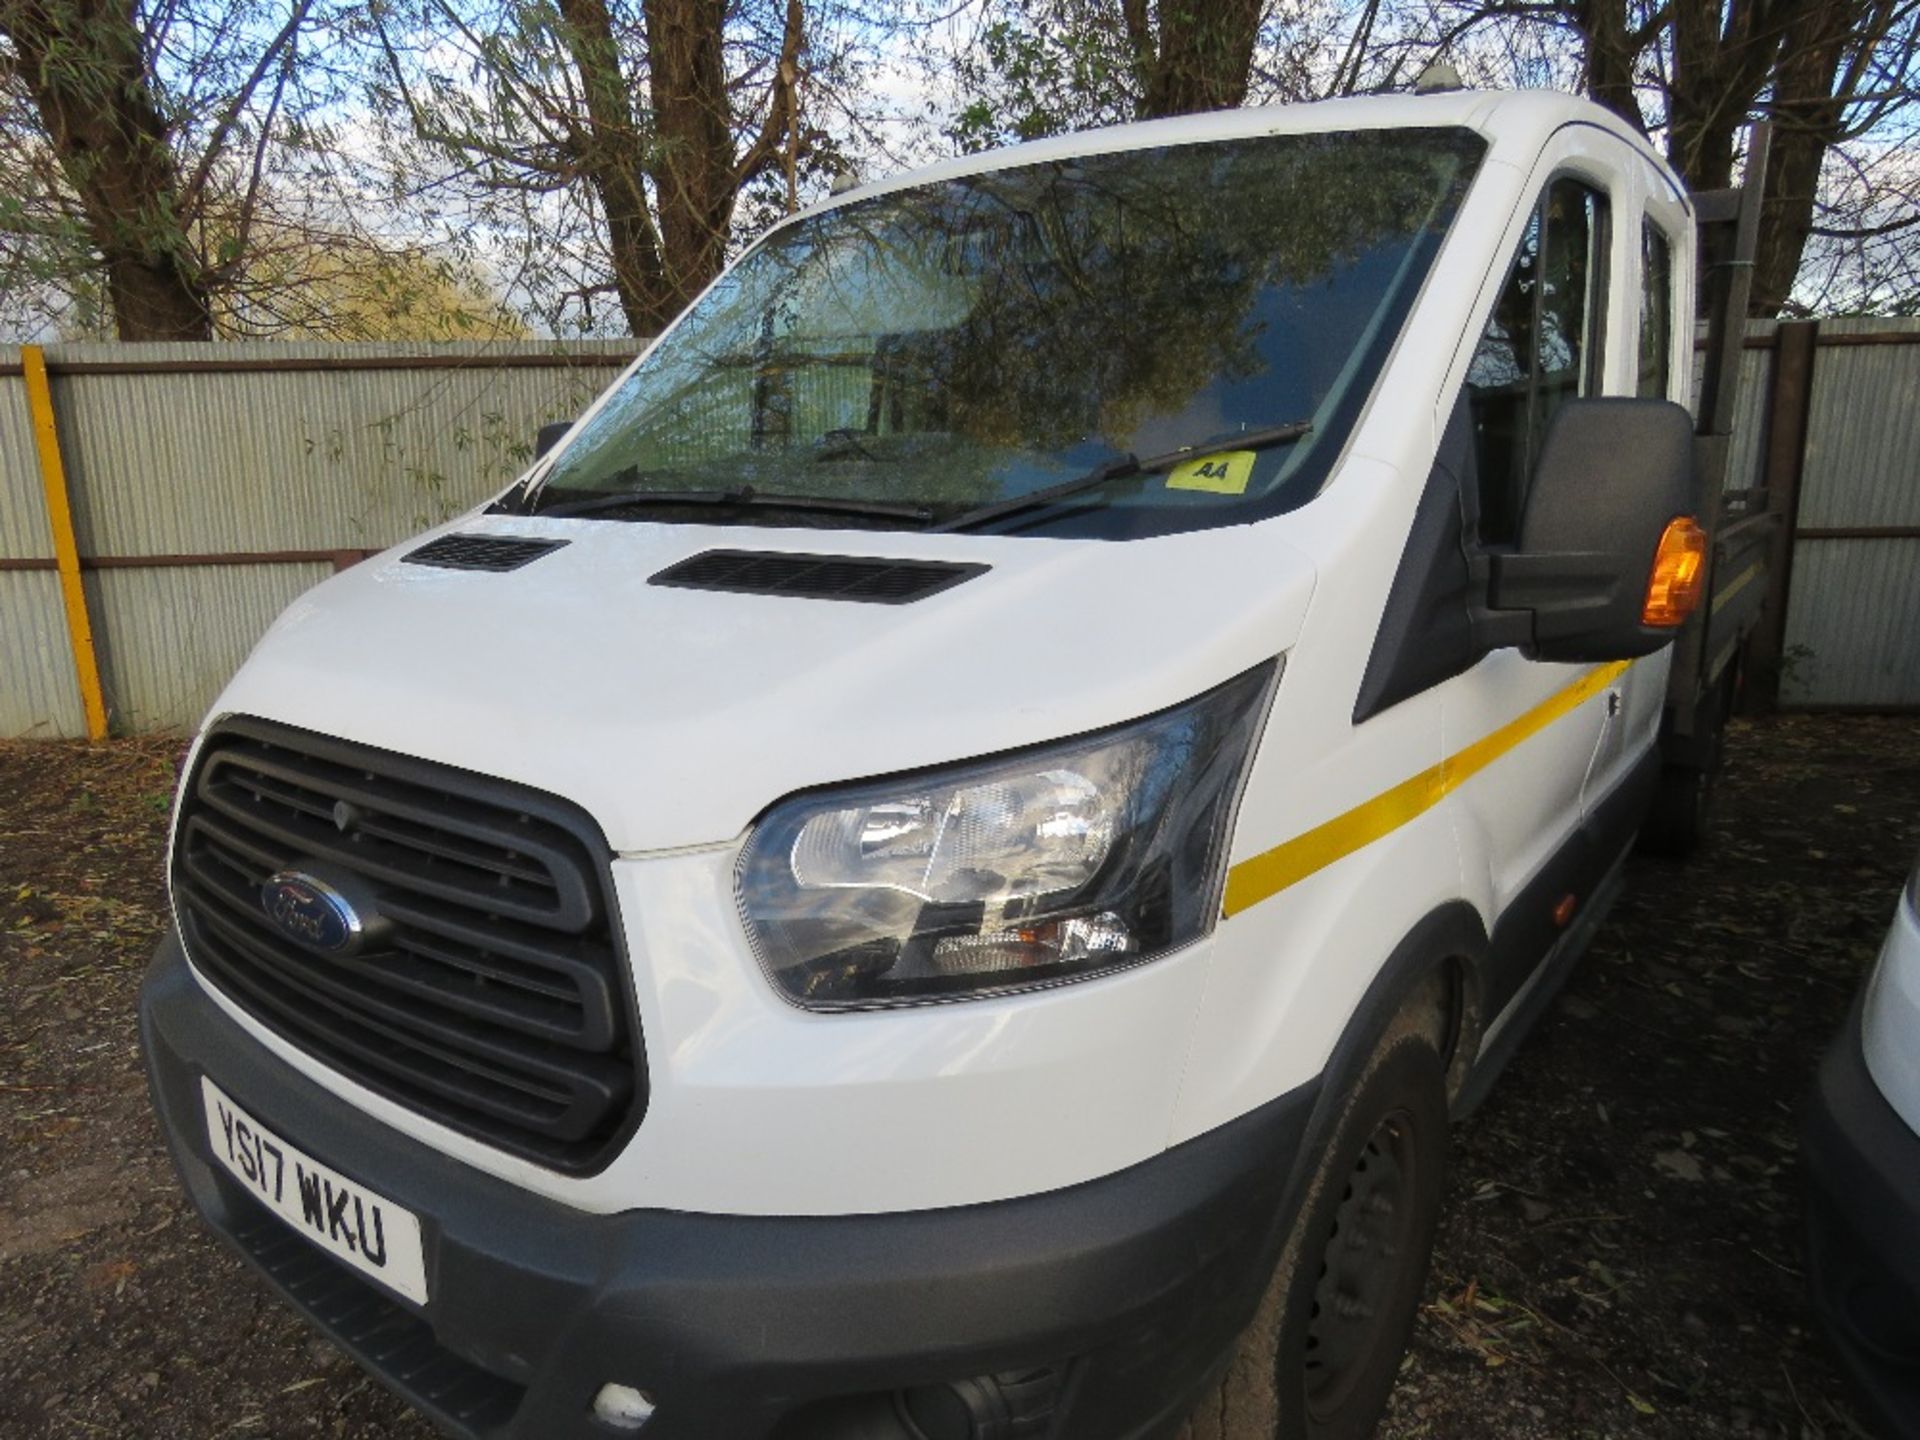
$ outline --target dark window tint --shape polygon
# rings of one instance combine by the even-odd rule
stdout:
[[[1671,247],[1665,235],[1650,222],[1643,225],[1641,294],[1637,394],[1642,397],[1663,398],[1668,397],[1672,346],[1672,307],[1673,275]]]
[[[1605,303],[1606,198],[1576,179],[1553,181],[1531,219],[1517,257],[1472,361],[1467,379],[1474,424],[1481,491],[1481,536],[1490,542],[1513,540],[1527,481],[1553,414],[1566,399],[1597,390]]]

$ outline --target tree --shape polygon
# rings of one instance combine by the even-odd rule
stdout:
[[[1734,183],[1747,119],[1768,114],[1776,122],[1762,242],[1753,291],[1754,313],[1769,315],[1815,303],[1830,308],[1885,307],[1920,297],[1920,137],[1913,134],[1920,0],[1298,0],[1260,12],[1249,0],[1157,0],[974,0],[975,38],[950,67],[938,56],[929,72],[950,69],[956,94],[949,134],[966,149],[1122,120],[1266,99],[1301,100],[1407,82],[1429,59],[1453,58],[1475,83],[1580,89],[1659,142],[1691,188],[1720,189]]]
[[[1764,194],[1764,223],[1752,294],[1752,314],[1768,317],[1788,308],[1810,237],[1862,243],[1920,226],[1920,215],[1881,216],[1878,186],[1846,183],[1832,169],[1858,166],[1846,147],[1863,144],[1885,165],[1887,144],[1915,99],[1919,4],[1914,0],[1496,0],[1441,0],[1418,29],[1437,51],[1505,32],[1543,29],[1572,39],[1580,87],[1645,134],[1663,137],[1666,155],[1691,189],[1722,189],[1735,182],[1742,132],[1750,118],[1769,115],[1775,123],[1772,159]],[[1844,251],[1829,248],[1827,257],[1844,261]]]
[[[1753,314],[1772,315],[1788,308],[1809,240],[1838,242],[1824,249],[1857,259],[1862,245],[1918,232],[1920,213],[1913,191],[1914,152],[1907,150],[1904,165],[1896,148],[1874,141],[1903,120],[1900,113],[1914,101],[1920,6],[1888,0],[1828,0],[1799,14],[1785,32],[1767,107],[1776,127],[1766,193],[1767,207],[1755,269]],[[1884,181],[1898,181],[1894,172],[1904,169],[1908,188],[1887,206],[1882,185],[1844,173],[1830,178],[1824,203],[1820,191],[1831,157],[1838,157],[1843,172],[1851,168],[1847,147],[1866,141]],[[1906,268],[1908,305],[1920,297],[1910,259]]]
[[[517,322],[499,311],[472,253],[431,249],[420,241],[417,208],[393,204],[394,187],[362,155],[358,53],[350,43],[358,7],[341,0],[0,0],[0,319],[23,333],[114,334],[126,340],[198,340],[266,335],[419,338],[510,332]]]
[[[1259,0],[1121,0],[1142,119],[1237,106],[1245,101],[1262,8]]]
[[[283,231],[270,223],[256,227],[249,258],[247,285],[222,296],[214,314],[215,334],[224,339],[276,338],[345,341],[445,341],[523,338],[528,329],[470,268],[447,256],[416,247],[376,244],[359,234],[319,234],[304,228]]]
[[[1307,0],[1282,7],[1259,0],[1059,0],[984,0],[975,10],[974,34],[951,55],[937,55],[928,67],[930,81],[958,91],[948,135],[966,149],[1083,128],[1279,100],[1305,100],[1358,91],[1396,63],[1376,43],[1382,0]]]
[[[7,123],[0,147],[0,182],[10,197],[0,203],[0,262],[14,283],[35,281],[57,287],[97,269],[118,335],[124,339],[211,339],[213,299],[240,266],[255,217],[265,146],[288,91],[299,41],[313,18],[314,0],[294,0],[269,27],[264,11],[248,4],[203,14],[165,6],[150,15],[134,0],[0,0],[0,80]],[[218,255],[204,247],[204,222],[217,211],[230,218]]]
[[[457,0],[407,0],[374,8],[370,25],[383,61],[374,107],[405,119],[391,137],[401,168],[442,177],[432,183],[472,221],[524,247],[522,274],[557,264],[572,283],[542,296],[549,324],[575,306],[575,322],[591,329],[593,297],[611,292],[631,333],[655,334],[711,280],[726,260],[741,192],[769,174],[781,175],[791,205],[804,172],[832,154],[824,134],[803,120],[804,92],[821,75],[801,0],[637,0],[492,0],[477,6]],[[457,53],[466,76],[450,76],[444,58]]]

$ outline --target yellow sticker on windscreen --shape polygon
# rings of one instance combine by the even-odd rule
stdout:
[[[1233,451],[1216,453],[1181,463],[1169,473],[1165,483],[1167,488],[1236,495],[1245,493],[1257,455],[1252,451]]]

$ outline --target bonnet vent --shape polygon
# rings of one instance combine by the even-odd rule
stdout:
[[[986,565],[930,561],[729,550],[713,550],[696,555],[653,576],[650,583],[663,586],[794,597],[899,604],[920,600],[987,571]]]
[[[402,562],[442,568],[502,572],[518,569],[569,543],[563,539],[534,539],[465,534],[452,534],[439,537],[402,557]]]

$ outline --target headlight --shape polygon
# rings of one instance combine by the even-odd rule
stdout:
[[[769,810],[744,850],[738,871],[739,905],[757,955],[776,985],[795,1003],[820,1010],[883,1006],[1046,985],[1139,963],[1205,934],[1218,914],[1226,830],[1278,663],[1274,661],[1172,710],[1106,732],[947,769],[788,798]]]

